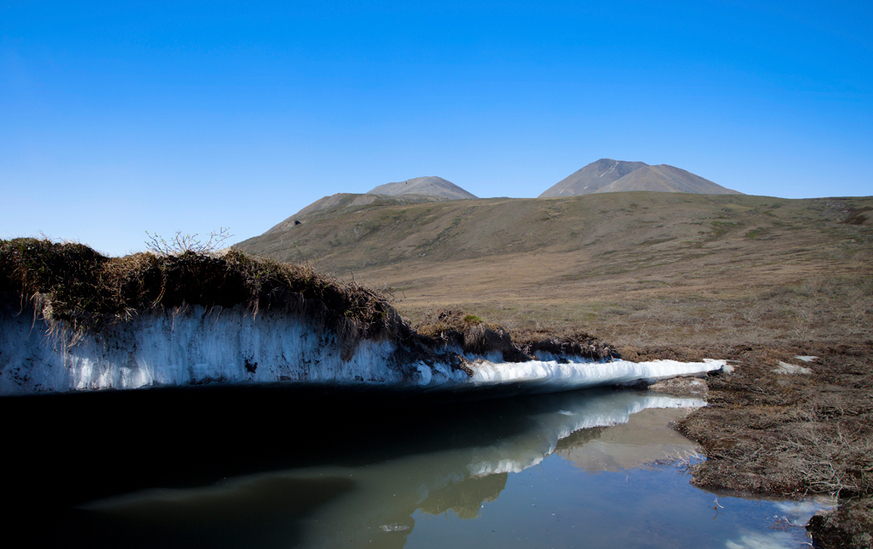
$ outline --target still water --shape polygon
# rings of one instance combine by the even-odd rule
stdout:
[[[628,390],[593,390],[531,396],[485,393],[420,394],[273,387],[266,388],[151,391],[13,399],[0,403],[3,418],[20,417],[8,434],[15,452],[4,452],[7,501],[17,501],[17,510],[3,518],[9,528],[26,529],[35,541],[70,547],[380,547],[384,548],[467,547],[583,548],[588,547],[803,547],[808,541],[801,526],[812,512],[810,504],[740,499],[693,488],[682,464],[694,460],[694,446],[667,426],[703,402]]]

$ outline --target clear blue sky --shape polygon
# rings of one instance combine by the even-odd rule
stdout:
[[[869,2],[644,1],[502,2],[357,2],[0,2],[0,238],[37,235],[81,241],[113,256],[144,249],[145,230],[170,237],[177,230],[200,234],[228,225],[238,241],[259,234],[320,197],[339,192],[364,192],[380,184],[426,175],[440,175],[479,196],[534,197],[564,177],[600,157],[675,165],[744,193],[793,198],[873,194],[873,4]]]

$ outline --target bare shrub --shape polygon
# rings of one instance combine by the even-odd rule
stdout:
[[[146,231],[147,239],[145,243],[148,251],[160,256],[179,255],[186,253],[206,254],[218,251],[222,243],[235,235],[229,234],[229,228],[222,227],[217,231],[211,231],[207,240],[203,241],[198,238],[199,234],[184,234],[180,231],[176,231],[175,235],[169,241],[157,234],[152,234]]]

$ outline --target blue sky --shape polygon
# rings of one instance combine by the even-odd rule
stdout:
[[[637,1],[547,2],[475,2],[462,2],[198,2],[0,2],[0,238],[37,235],[80,241],[114,256],[145,249],[146,231],[166,236],[230,227],[236,241],[257,235],[326,194],[366,191],[379,184],[437,174],[481,197],[533,197],[584,165],[603,157],[677,166],[744,193],[792,198],[873,194],[873,32],[873,4],[866,2]]]

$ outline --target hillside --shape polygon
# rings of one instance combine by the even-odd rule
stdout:
[[[300,224],[313,216],[347,214],[366,206],[396,206],[408,204],[449,200],[476,199],[475,195],[440,177],[428,176],[378,186],[363,194],[339,193],[321,198],[269,229],[267,233],[282,231]]]
[[[431,196],[406,194],[397,196],[391,196],[372,194],[337,193],[320,199],[305,207],[296,213],[269,229],[265,234],[280,232],[300,224],[314,217],[331,216],[351,213],[362,207],[397,206],[426,202],[433,202],[445,199]]]
[[[653,342],[671,337],[706,338],[715,332],[752,337],[790,337],[850,335],[870,323],[873,312],[873,214],[873,197],[794,200],[753,196],[626,192],[553,199],[492,199],[359,207],[352,215],[336,210],[292,229],[267,233],[236,245],[242,250],[280,260],[305,260],[347,279],[394,290],[399,312],[417,320],[427,310],[458,306],[494,321],[522,327],[576,323],[604,338],[615,337],[620,344],[638,338]],[[853,322],[828,322],[841,315]]]
[[[687,171],[665,164],[650,166],[642,162],[630,162],[607,159],[600,159],[575,172],[541,194],[539,198],[575,196],[596,193],[640,191],[693,193],[698,194],[740,194]]]

